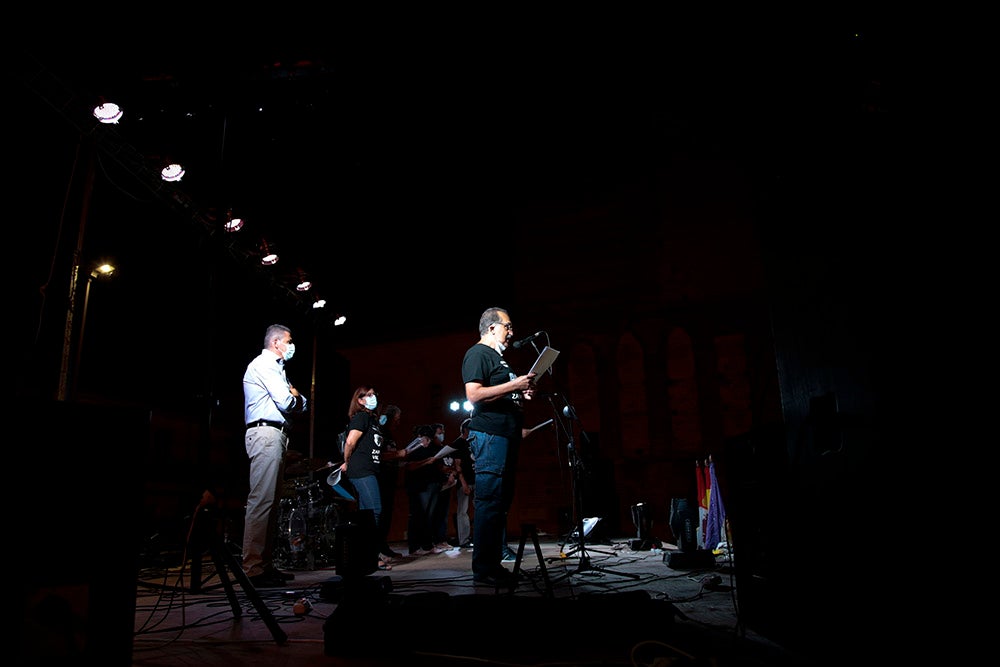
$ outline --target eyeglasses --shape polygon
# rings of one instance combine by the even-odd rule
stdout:
[[[513,324],[510,322],[497,322],[494,324],[503,325],[509,331],[513,329]]]

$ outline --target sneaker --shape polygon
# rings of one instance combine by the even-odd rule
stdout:
[[[505,547],[503,551],[502,562],[516,562],[516,553],[509,548]]]
[[[434,554],[438,554],[443,553],[449,550],[450,546],[446,545],[443,547],[440,545],[435,545],[431,548],[430,553]]]
[[[459,545],[459,548],[464,549],[471,549],[475,546],[471,540]]]

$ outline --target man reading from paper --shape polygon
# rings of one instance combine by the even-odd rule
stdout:
[[[484,311],[479,320],[480,340],[465,353],[462,365],[462,375],[467,398],[473,405],[469,431],[470,445],[475,462],[474,523],[472,568],[474,582],[492,585],[511,586],[512,573],[502,566],[503,548],[506,544],[506,520],[513,498],[519,448],[523,437],[524,413],[523,401],[533,397],[535,373],[518,376],[502,357],[513,335],[513,325],[506,309],[492,306]]]

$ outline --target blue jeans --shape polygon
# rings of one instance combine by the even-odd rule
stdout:
[[[473,550],[472,569],[474,575],[489,575],[502,568],[503,549],[505,545],[507,515],[513,500],[519,442],[500,436],[477,431],[470,431],[470,445],[475,464],[475,484],[474,497],[475,519],[473,523]]]
[[[358,504],[358,510],[364,510],[369,509],[373,511],[374,517],[374,523],[377,528],[380,524],[382,507],[378,481],[376,475],[368,475],[358,478],[351,478],[350,481],[354,487],[357,494]]]

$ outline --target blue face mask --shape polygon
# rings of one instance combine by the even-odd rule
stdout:
[[[379,424],[383,426],[387,423],[387,419],[386,415],[381,415],[378,420]]]
[[[286,350],[283,355],[284,361],[289,361],[294,355],[295,351],[295,347],[294,343],[289,342],[286,346]]]
[[[373,396],[365,396],[365,407],[370,410],[374,410],[377,406],[377,397]]]
[[[445,438],[445,434],[441,433],[442,434],[436,434],[436,437],[439,442],[443,442]]]

